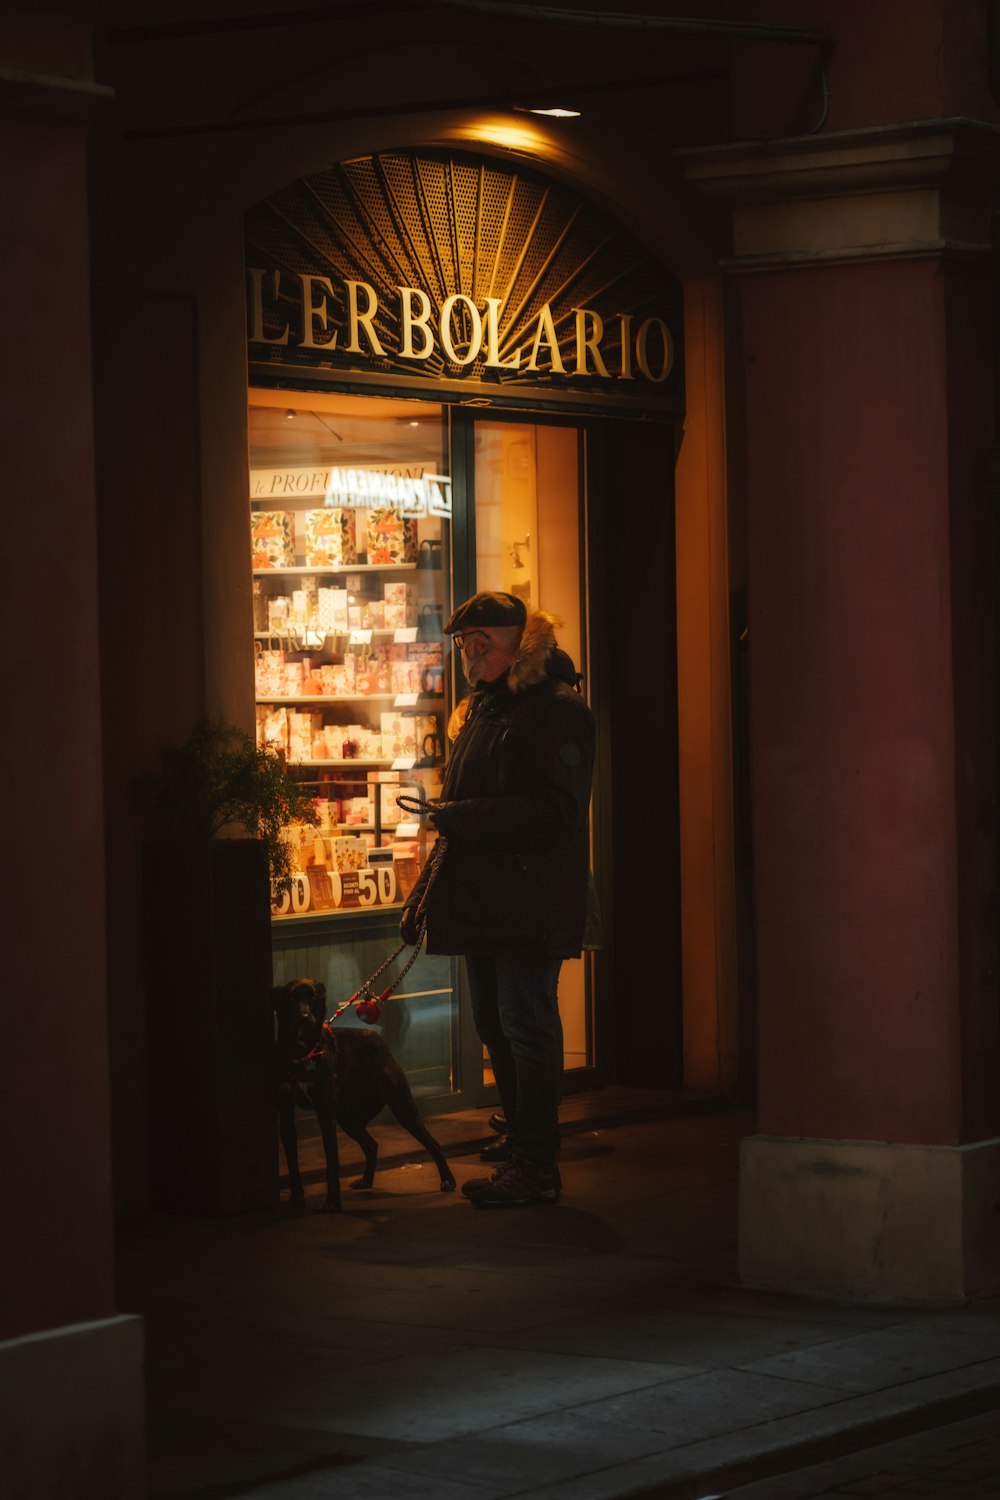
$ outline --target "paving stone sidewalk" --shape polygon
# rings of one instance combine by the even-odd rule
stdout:
[[[672,1101],[643,1099],[630,1116],[626,1099],[597,1096],[568,1102],[561,1202],[527,1210],[486,1212],[439,1190],[434,1166],[404,1152],[390,1130],[376,1130],[393,1167],[379,1174],[372,1193],[345,1192],[345,1213],[323,1215],[319,1158],[310,1162],[307,1216],[278,1213],[207,1222],[150,1219],[132,1224],[119,1243],[119,1311],[144,1315],[146,1337],[150,1500],[619,1500],[626,1495],[688,1500],[982,1410],[1000,1398],[1000,1305],[927,1308],[759,1293],[740,1285],[735,1261],[738,1140],[754,1128],[747,1112],[677,1113]],[[483,1171],[465,1121],[435,1122],[460,1182]]]

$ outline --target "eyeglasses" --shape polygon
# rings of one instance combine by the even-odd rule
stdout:
[[[462,650],[467,641],[476,636],[489,639],[488,633],[484,630],[473,630],[462,633],[455,633],[452,637],[453,644],[457,649]]]

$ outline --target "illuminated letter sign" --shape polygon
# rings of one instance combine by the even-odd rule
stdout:
[[[340,379],[421,387],[436,399],[517,402],[518,398],[563,409],[599,409],[606,404],[641,412],[679,413],[683,407],[683,297],[680,281],[595,204],[519,162],[483,157],[439,147],[361,157],[325,170],[251,209],[246,218],[247,330],[252,383],[294,385],[312,370],[328,383]]]

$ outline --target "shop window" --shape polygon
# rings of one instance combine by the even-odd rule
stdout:
[[[320,825],[288,828],[296,876],[275,904],[276,919],[399,906],[412,887],[433,835],[424,821],[398,806],[399,795],[422,799],[438,794],[444,758],[445,677],[441,629],[450,567],[450,483],[447,470],[447,434],[440,407],[418,402],[255,390],[249,412],[253,592],[258,740],[278,749],[315,790]]]

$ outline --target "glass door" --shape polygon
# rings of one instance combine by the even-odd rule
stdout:
[[[586,697],[589,674],[585,502],[581,456],[583,433],[580,426],[514,419],[475,420],[470,454],[472,475],[469,491],[469,562],[474,574],[468,590],[501,590],[522,598],[528,610],[543,609],[558,618],[557,643],[572,658],[580,675],[580,688]],[[560,974],[559,1004],[564,1034],[564,1065],[569,1075],[593,1067],[593,958],[587,951],[578,959],[565,961]],[[484,1051],[475,1051],[484,1092],[494,1083]]]

